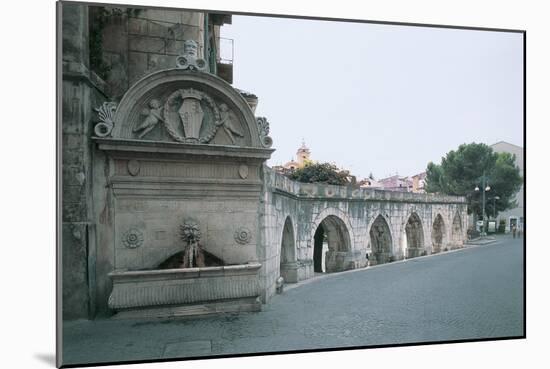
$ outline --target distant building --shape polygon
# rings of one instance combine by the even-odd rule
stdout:
[[[378,180],[381,189],[390,191],[407,192],[412,192],[413,186],[413,181],[408,177],[399,176],[398,174],[392,176]]]
[[[365,179],[364,179],[359,182],[359,186],[362,188],[376,188],[380,189],[382,188],[382,184],[378,181],[372,178],[367,178]]]
[[[303,167],[304,166],[306,162],[310,160],[310,153],[311,153],[308,147],[306,146],[304,141],[302,141],[302,145],[301,146],[297,151],[297,160],[299,167]]]
[[[425,188],[427,172],[423,172],[412,176],[412,192],[417,193],[426,193]]]
[[[311,153],[308,147],[306,146],[304,141],[302,141],[302,145],[298,149],[296,155],[296,161],[293,159],[281,166],[281,165],[277,166],[273,166],[273,169],[283,174],[293,170],[298,169],[304,167],[307,162],[310,161],[310,155]]]
[[[510,232],[513,226],[516,225],[518,229],[523,231],[525,226],[524,221],[524,187],[523,183],[515,198],[516,203],[517,201],[517,207],[499,213],[497,217],[497,226],[502,218],[506,221],[506,232]],[[514,155],[516,159],[515,163],[518,167],[522,178],[524,175],[524,159],[523,148],[519,146],[507,142],[501,141],[489,146],[497,153],[506,152]]]

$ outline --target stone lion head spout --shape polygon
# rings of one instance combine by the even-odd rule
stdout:
[[[180,227],[180,237],[182,241],[186,244],[186,246],[194,244],[198,244],[201,238],[201,233],[200,228],[198,222],[192,219],[184,220],[184,223]]]
[[[159,264],[158,268],[161,269],[187,268],[191,268],[211,266],[220,266],[225,265],[223,260],[203,249],[200,243],[202,235],[199,224],[196,220],[187,218],[179,227],[179,234],[180,238],[183,242],[184,246],[183,250],[174,254]]]
[[[204,252],[199,243],[201,236],[200,228],[198,222],[192,219],[186,219],[180,227],[180,237],[184,243],[184,248],[180,267],[186,268],[199,267],[205,267],[204,258]]]

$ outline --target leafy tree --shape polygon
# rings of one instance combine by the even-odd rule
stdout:
[[[335,185],[349,185],[355,183],[355,178],[346,170],[341,170],[333,164],[327,163],[320,163],[306,162],[304,167],[296,169],[288,175],[289,178],[304,183],[323,183]]]
[[[507,153],[496,153],[488,145],[473,143],[460,145],[456,151],[452,150],[443,157],[440,165],[430,162],[427,167],[426,188],[427,192],[435,192],[453,195],[465,196],[468,201],[468,212],[477,214],[481,218],[482,206],[482,177],[484,173],[487,184],[491,189],[485,193],[486,201],[485,208],[487,216],[517,206],[514,200],[514,196],[521,187],[523,180],[515,163],[515,155]],[[480,188],[480,192],[474,190],[476,186]],[[498,200],[493,199],[498,196]]]

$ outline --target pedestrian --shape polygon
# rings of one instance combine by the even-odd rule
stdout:
[[[516,225],[513,225],[512,230],[513,239],[514,238],[516,238],[516,233],[517,229]]]

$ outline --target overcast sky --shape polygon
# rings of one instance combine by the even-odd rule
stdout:
[[[303,138],[311,151],[313,160],[333,162],[361,178],[372,172],[377,179],[393,174],[412,175],[424,171],[429,160],[439,163],[445,153],[463,143],[480,142],[492,144],[501,140],[523,146],[523,55],[522,34],[512,33],[415,27],[245,16],[233,16],[233,24],[222,27],[222,36],[234,39],[234,87],[255,93],[260,99],[255,115],[268,117],[275,150],[268,165],[283,164],[293,158]]]

